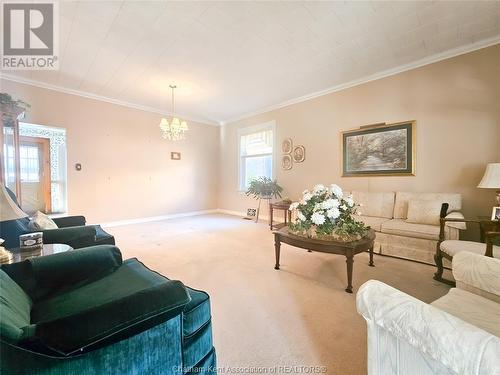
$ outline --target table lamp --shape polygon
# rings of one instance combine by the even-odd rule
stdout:
[[[6,189],[2,184],[0,187],[0,236],[1,238],[3,230],[7,228],[2,228],[2,222],[6,222],[27,217],[28,215],[19,208],[9,195]],[[4,260],[7,254],[4,250],[2,245],[1,245],[4,241],[0,238],[0,260]]]
[[[486,168],[484,175],[481,181],[477,187],[479,188],[498,189],[496,192],[496,206],[500,206],[500,167],[500,163],[489,163]]]
[[[23,218],[29,216],[24,212],[23,212],[11,198],[8,193],[4,185],[0,186],[0,222],[8,221]]]

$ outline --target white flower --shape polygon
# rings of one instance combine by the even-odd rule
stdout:
[[[336,209],[335,207],[330,209],[327,212],[327,216],[331,219],[335,219],[339,217],[340,216],[340,212],[337,207]]]
[[[321,184],[318,184],[314,186],[313,190],[314,194],[318,194],[324,192],[326,190],[325,186]]]
[[[344,204],[339,207],[343,210],[347,210],[348,207]]]
[[[337,185],[336,184],[332,184],[330,187],[330,191],[338,198],[341,199],[343,196],[343,192],[341,188]]]
[[[340,203],[339,202],[337,199],[333,199],[331,198],[329,199],[328,199],[322,203],[322,208],[327,210],[336,207],[338,207]]]
[[[300,221],[306,221],[306,217],[300,212],[298,212],[297,215],[297,219]]]
[[[303,197],[303,201],[306,202],[310,200],[313,196],[311,193],[308,192],[304,194]]]
[[[319,212],[314,212],[312,216],[311,215],[311,220],[314,224],[319,225],[320,225],[324,224],[325,220],[325,216]]]
[[[309,193],[309,189],[308,191],[307,189],[302,192],[303,195],[307,193]]]
[[[353,207],[354,205],[354,201],[352,197],[353,196],[350,196],[346,198],[345,201],[349,207]]]
[[[289,209],[292,210],[294,210],[298,208],[299,204],[299,202],[295,202],[291,204]]]

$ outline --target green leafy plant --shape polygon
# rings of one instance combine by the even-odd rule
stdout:
[[[31,107],[29,104],[21,100],[14,100],[9,94],[5,93],[0,93],[0,105],[2,113],[2,117],[3,125],[7,127],[13,127],[17,116],[24,111]]]
[[[261,176],[250,181],[250,183],[246,193],[247,196],[252,196],[257,199],[262,198],[271,198],[269,197],[277,198],[281,198],[281,193],[283,189],[277,182],[276,180],[273,180],[267,177]]]
[[[0,93],[0,105],[8,107],[13,108],[17,107],[25,110],[31,107],[29,104],[21,100],[14,100],[9,94],[5,93]]]

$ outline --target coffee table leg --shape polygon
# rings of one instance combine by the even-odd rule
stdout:
[[[373,246],[372,246],[369,251],[369,258],[370,256],[369,266],[373,267],[375,266],[373,260]]]
[[[347,270],[347,274],[348,284],[346,289],[344,290],[348,293],[352,293],[352,280],[353,266],[354,258],[353,260],[353,255],[346,255]]]
[[[276,261],[274,269],[279,270],[280,264],[280,249],[281,243],[279,238],[278,235],[275,235],[275,253]]]

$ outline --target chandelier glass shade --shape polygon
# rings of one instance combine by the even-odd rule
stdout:
[[[166,118],[162,118],[160,122],[159,126],[162,132],[162,138],[175,141],[185,139],[186,133],[189,129],[186,121],[181,120],[175,116],[175,108],[174,91],[176,87],[175,85],[170,85],[172,92],[172,118],[170,122]]]

